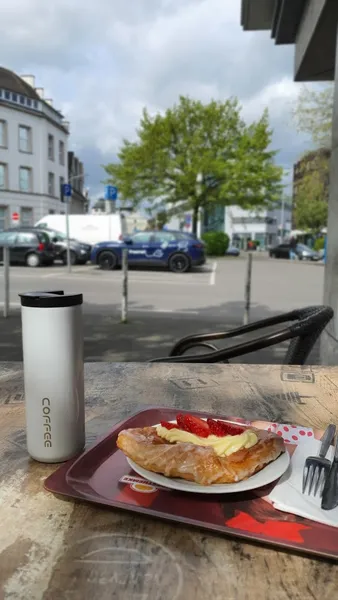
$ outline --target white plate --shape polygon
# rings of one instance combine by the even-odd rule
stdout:
[[[209,486],[205,486],[192,482],[177,478],[169,478],[159,474],[147,470],[141,467],[129,458],[127,460],[131,468],[138,474],[150,482],[154,483],[158,486],[181,491],[208,494],[219,494],[241,492],[262,487],[274,481],[283,475],[289,466],[290,460],[289,453],[286,451],[274,461],[266,466],[259,472],[253,475],[247,479],[237,483],[227,484],[214,484]]]

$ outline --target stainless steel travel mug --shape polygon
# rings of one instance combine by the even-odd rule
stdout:
[[[82,294],[65,294],[61,291],[55,292],[33,292],[20,294],[21,303],[23,355],[24,365],[24,383],[26,418],[27,450],[31,457],[40,462],[53,463],[65,461],[80,453],[85,445],[84,371],[83,356],[83,321],[82,310],[83,298]]]

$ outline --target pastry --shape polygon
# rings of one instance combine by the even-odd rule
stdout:
[[[276,459],[285,449],[283,439],[276,434],[251,427],[236,425],[223,421],[210,419],[204,420],[192,415],[177,415],[177,421],[173,423],[162,423],[157,426],[122,430],[118,436],[117,445],[126,456],[145,469],[173,478],[180,478],[203,485],[234,483],[246,479]]]

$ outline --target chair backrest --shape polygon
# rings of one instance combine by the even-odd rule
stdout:
[[[169,362],[204,363],[225,362],[231,359],[291,340],[282,364],[299,365],[304,364],[317,340],[332,317],[334,313],[331,307],[325,306],[313,306],[296,310],[263,320],[226,332],[190,336],[181,340],[175,345],[169,358],[154,359],[150,362]],[[199,355],[181,355],[195,346],[206,346],[206,342],[212,340],[233,338],[241,335],[277,325],[292,322],[288,326],[269,334],[226,348]]]
[[[292,337],[285,357],[284,364],[291,364],[300,365],[304,364],[319,337],[334,314],[332,307],[323,306],[321,307],[316,306],[304,308],[298,311],[294,311],[297,315],[298,319],[289,327],[296,335]]]

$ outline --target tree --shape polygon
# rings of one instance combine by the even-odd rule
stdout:
[[[321,90],[314,90],[303,84],[299,94],[296,106],[293,112],[293,117],[298,131],[309,135],[313,144],[318,147],[330,148],[332,144],[331,139],[333,110],[334,94],[334,88],[332,84],[328,84]]]
[[[278,198],[282,190],[282,169],[274,164],[275,152],[269,148],[272,136],[266,110],[258,121],[247,126],[240,116],[241,109],[236,98],[220,102],[212,101],[207,104],[181,96],[178,103],[164,113],[152,116],[144,109],[136,142],[125,140],[118,155],[119,163],[105,166],[108,177],[107,183],[114,183],[119,189],[122,198],[131,199],[135,207],[146,200],[158,208],[162,206],[171,214],[180,214],[190,209],[193,213],[193,230],[196,234],[199,211],[213,204],[237,204],[245,208],[261,206]]]
[[[327,224],[328,206],[328,191],[329,163],[328,156],[317,154],[308,165],[309,167],[303,174],[296,187],[295,194],[295,203],[294,214],[296,227],[300,229],[316,233],[320,231]]]

